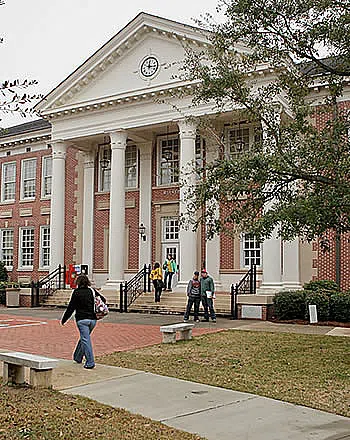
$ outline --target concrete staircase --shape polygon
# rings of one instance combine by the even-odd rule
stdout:
[[[183,314],[185,310],[187,302],[187,297],[185,293],[181,292],[172,292],[164,291],[162,294],[160,303],[154,303],[154,291],[145,293],[138,297],[136,301],[130,306],[129,311],[149,313],[176,314]],[[47,298],[44,304],[46,306],[66,307],[68,305],[72,291],[71,289],[66,289],[64,290],[59,290]],[[218,315],[229,316],[231,308],[231,299],[228,293],[220,292],[216,294],[215,305],[215,310]],[[117,309],[118,305],[116,304],[111,304],[111,309]],[[201,307],[199,311],[203,311]]]

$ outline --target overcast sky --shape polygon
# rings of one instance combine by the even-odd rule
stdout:
[[[51,0],[5,0],[6,4],[0,7],[0,36],[4,37],[4,42],[0,46],[0,81],[19,78],[38,79],[39,85],[34,92],[46,94],[71,73],[107,41],[121,29],[141,11],[189,24],[194,24],[192,18],[198,18],[207,12],[214,13],[218,0],[177,0],[173,1],[161,0],[154,0],[147,2],[140,0]],[[0,126],[6,127],[29,121],[29,119],[0,115],[2,119]]]

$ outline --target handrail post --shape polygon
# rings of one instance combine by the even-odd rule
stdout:
[[[58,267],[59,271],[58,284],[58,288],[61,289],[61,265],[60,263]]]
[[[123,313],[123,283],[120,283],[120,297],[119,312],[122,313]]]
[[[127,313],[128,303],[127,305],[128,301],[128,283],[129,282],[125,281],[124,288],[124,312]]]
[[[151,264],[149,264],[148,269],[148,274],[147,272],[148,277],[147,281],[148,285],[147,290],[149,292],[151,292],[151,281],[150,277],[151,271]]]
[[[147,268],[146,264],[144,264],[143,271],[143,280],[144,286],[143,290],[145,294],[146,291],[147,275]]]

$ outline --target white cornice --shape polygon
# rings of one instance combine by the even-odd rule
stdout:
[[[16,135],[8,136],[5,141],[0,141],[0,149],[12,147],[20,145],[32,144],[41,142],[45,142],[51,139],[51,129],[47,129],[44,133],[39,134],[34,132],[28,132]]]

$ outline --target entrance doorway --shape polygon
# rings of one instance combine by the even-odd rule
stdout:
[[[162,265],[169,254],[172,256],[179,268],[179,232],[178,217],[167,217],[162,219]],[[173,278],[172,284],[174,288],[178,281],[178,272]]]

